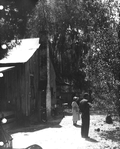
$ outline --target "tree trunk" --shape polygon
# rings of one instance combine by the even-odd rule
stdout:
[[[51,116],[51,91],[50,87],[51,89],[50,84],[50,61],[49,48],[49,42],[47,37],[47,83],[46,96],[46,112],[47,116],[46,114],[48,120]]]

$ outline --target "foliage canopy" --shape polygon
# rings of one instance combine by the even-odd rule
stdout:
[[[50,37],[50,41],[52,57],[58,74],[62,77],[63,80],[82,90],[87,90],[91,88],[95,94],[99,98],[105,98],[112,102],[119,98],[118,85],[120,78],[120,52],[118,46],[118,14],[119,8],[117,2],[94,0],[59,0],[49,1],[45,1],[39,0],[33,13],[28,22],[28,36],[35,37],[41,36],[46,30]]]
[[[37,1],[38,0],[20,0],[22,1],[16,0],[9,0],[11,1],[5,0],[1,0],[0,3],[1,8],[0,11],[0,44],[0,59],[4,57],[6,55],[9,48],[9,47],[6,49],[2,49],[2,45],[5,44],[7,45],[8,42],[14,39],[20,39],[24,38],[24,37],[26,30],[26,26],[27,20],[34,6]]]

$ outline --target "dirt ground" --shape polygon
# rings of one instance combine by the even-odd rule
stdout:
[[[118,116],[113,116],[113,115],[111,116],[113,121],[113,123],[111,124],[107,124],[105,121],[106,117],[106,113],[105,112],[97,111],[93,111],[95,110],[91,111],[90,120],[90,128],[89,133],[90,139],[86,140],[86,149],[120,149],[120,118],[119,120]],[[70,109],[68,113],[71,113],[71,111]],[[81,122],[80,123],[81,125]]]
[[[105,121],[106,116],[106,112],[96,111],[92,110],[91,113],[90,118],[90,122],[89,139],[85,139],[81,138],[81,132],[80,134],[81,128],[81,121],[82,120],[78,121],[78,126],[73,126],[72,121],[72,113],[70,107],[69,109],[65,109],[64,113],[64,117],[59,117],[59,116],[48,122],[42,126],[40,125],[42,124],[36,125],[32,125],[31,127],[21,128],[15,131],[15,130],[10,133],[14,134],[11,136],[14,138],[13,141],[14,148],[16,148],[21,145],[23,146],[22,149],[25,145],[20,143],[20,135],[27,147],[31,142],[33,145],[33,141],[42,146],[44,148],[42,149],[47,149],[52,147],[54,149],[58,149],[63,148],[61,149],[66,149],[66,145],[68,149],[120,149],[120,122],[118,118],[118,117],[112,115],[113,124],[107,124]],[[18,144],[19,141],[19,146]]]
[[[109,149],[120,149],[120,124],[118,120],[114,117],[113,118],[113,124],[107,124],[105,121],[105,119],[106,115],[93,114],[92,116],[91,114],[91,121],[90,132],[90,136],[91,138],[95,138],[98,142],[96,147],[94,147],[95,149],[99,148],[100,149],[104,149],[102,148],[106,149],[108,148]]]

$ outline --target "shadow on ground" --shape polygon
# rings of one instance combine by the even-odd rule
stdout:
[[[65,116],[71,116],[72,114],[71,108],[68,108],[68,107],[64,109],[64,111],[56,116],[52,117],[50,121],[47,122],[35,123],[32,124],[28,122],[26,124],[22,125],[17,125],[12,128],[11,128],[7,131],[11,133],[11,134],[19,132],[32,132],[43,129],[51,127],[52,128],[61,128],[62,126],[61,127],[60,123],[64,117]],[[78,127],[82,127],[80,126],[75,126]]]
[[[51,119],[50,121],[46,122],[39,123],[33,124],[28,124],[24,125],[20,126],[22,125],[17,125],[12,128],[11,128],[7,131],[12,134],[14,133],[23,132],[32,132],[47,128],[51,127],[52,128],[60,128],[63,126],[59,125],[63,118],[63,116],[59,115],[61,116],[57,116]]]
[[[97,143],[98,141],[92,138],[86,138],[86,141],[91,141],[89,142]]]
[[[81,125],[76,124],[75,127],[80,128],[81,128]]]
[[[114,142],[119,142],[120,140],[120,127],[118,130],[114,129],[115,130],[104,131],[100,133],[100,135],[101,137],[106,139],[107,140],[112,140]]]

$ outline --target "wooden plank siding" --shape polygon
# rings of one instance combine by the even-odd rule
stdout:
[[[22,111],[23,114],[25,114],[25,103],[24,103],[26,99],[26,86],[25,81],[26,83],[25,76],[25,65],[23,64],[20,65],[11,70],[4,73],[5,84],[6,86],[5,91],[6,93],[4,98],[5,98],[4,100],[8,101],[5,103],[9,105],[6,105],[6,110],[14,110],[16,112]]]
[[[28,103],[29,107],[29,113],[30,113],[32,114],[35,110],[36,112],[37,105],[37,101],[40,100],[38,94],[39,96],[39,87],[38,89],[39,81],[39,50],[37,50],[34,54],[33,58],[32,56],[31,59],[29,61],[29,99],[28,97],[29,101],[29,105]]]
[[[5,85],[5,94],[4,99],[6,102],[5,108],[19,112],[21,112],[27,116],[33,111],[31,110],[35,110],[35,103],[38,97],[38,92],[39,72],[39,67],[38,62],[39,64],[38,57],[38,50],[37,50],[28,62],[24,63],[25,64],[20,64],[13,69],[4,73],[4,77],[3,77]]]

